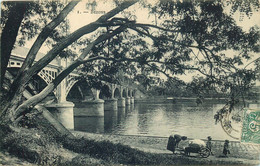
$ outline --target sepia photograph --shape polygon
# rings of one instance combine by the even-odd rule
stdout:
[[[247,165],[260,166],[260,0],[255,0],[2,0],[0,5],[1,13],[1,32],[0,123],[0,166],[24,166],[49,165],[66,166],[105,165]]]

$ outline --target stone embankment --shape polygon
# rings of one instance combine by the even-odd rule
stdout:
[[[84,132],[73,132],[74,135],[78,137],[83,137],[97,141],[102,141],[106,140],[110,141],[114,143],[120,143],[146,152],[173,155],[182,155],[180,154],[174,154],[166,149],[168,138],[164,137],[139,136],[134,135],[136,136],[128,135],[129,136],[121,135],[99,134],[88,133]],[[230,150],[231,154],[227,157],[229,158],[222,157],[222,153],[223,149],[224,141],[218,140],[212,140],[213,145],[212,150],[213,154],[207,158],[202,160],[223,161],[238,161],[242,164],[259,165],[260,163],[260,145],[256,144],[246,144],[234,141],[230,141]],[[192,157],[194,158],[202,159],[196,154],[192,154]]]
[[[73,131],[74,135],[79,138],[84,137],[91,140],[100,141],[109,141],[116,144],[118,143],[129,146],[136,149],[149,153],[158,154],[158,156],[162,157],[168,161],[173,160],[176,162],[184,160],[188,160],[190,164],[194,163],[202,163],[210,165],[229,165],[233,164],[246,165],[259,165],[260,149],[260,145],[250,144],[245,144],[238,142],[230,142],[230,149],[231,153],[228,158],[221,157],[224,143],[223,141],[213,140],[213,149],[212,147],[213,154],[207,158],[201,158],[198,154],[194,154],[190,157],[183,156],[182,154],[174,154],[166,149],[168,138],[164,137],[135,136],[114,135],[102,134],[96,134],[83,132],[79,132]],[[32,164],[20,158],[13,156],[8,153],[0,151],[0,165],[35,165],[37,164]],[[67,150],[67,154],[72,155],[71,159],[76,156],[77,159],[83,155]],[[90,157],[84,154],[82,159],[88,163],[93,160],[99,160]],[[158,161],[158,165],[161,163]],[[99,163],[98,161],[93,163]],[[69,163],[73,163],[72,161]]]

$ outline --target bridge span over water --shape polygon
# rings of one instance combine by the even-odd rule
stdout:
[[[47,97],[41,104],[50,110],[53,114],[66,128],[70,129],[74,129],[74,116],[104,116],[104,110],[114,110],[120,107],[124,107],[128,105],[134,104],[135,88],[127,85],[122,85],[114,84],[103,82],[104,86],[103,90],[109,91],[111,95],[106,96],[102,93],[102,89],[97,89],[90,87],[80,88],[77,84],[78,80],[77,78],[79,75],[77,71],[74,71],[62,81],[58,87],[53,91],[52,97]],[[24,98],[27,99],[38,93],[41,90],[48,84],[53,81],[62,70],[71,63],[64,58],[57,57],[49,64],[36,75],[30,82],[26,90],[23,94]],[[18,70],[22,65],[25,58],[29,50],[29,49],[22,47],[16,47],[12,52],[8,66],[8,71],[6,75],[8,79],[12,80]],[[39,52],[36,57],[35,62],[36,62],[46,54],[44,54]]]

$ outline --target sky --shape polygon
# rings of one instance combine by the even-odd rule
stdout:
[[[100,11],[101,14],[97,13],[93,14],[91,14],[91,7],[88,8],[88,3],[94,1],[92,0],[84,0],[78,4],[71,13],[68,17],[71,23],[71,30],[75,30],[80,27],[85,25],[90,22],[94,21],[103,14],[101,13],[103,12],[107,12],[115,7],[111,1],[112,0],[106,0],[108,1],[103,0],[99,2],[95,9],[97,10],[95,11]],[[259,25],[260,27],[260,12],[255,12],[250,19],[246,16],[245,15],[243,21],[239,21],[240,16],[240,12],[236,12],[233,16],[237,22],[239,26],[243,27],[244,30],[248,30],[252,25]],[[149,23],[152,21],[154,21],[154,17],[152,16],[149,17],[148,12],[148,10],[140,7],[137,2],[137,4],[132,5],[128,10],[129,11],[134,11],[137,17],[137,22]],[[230,9],[226,8],[226,12],[230,11],[228,10]]]
[[[70,32],[72,32],[85,25],[98,19],[100,16],[114,8],[115,8],[115,6],[112,2],[112,0],[97,0],[97,5],[90,5],[88,4],[93,4],[93,0],[82,0],[67,17],[70,23]],[[249,19],[246,15],[242,21],[240,21],[240,13],[236,12],[233,16],[235,19],[238,25],[242,27],[244,30],[248,31],[251,26],[258,25],[260,28],[260,12],[254,12],[251,18]],[[136,21],[142,23],[150,23],[154,21],[155,19],[154,15],[149,16],[148,14],[148,10],[141,7],[140,7],[138,3],[136,3],[129,8],[124,11],[129,11],[133,12],[136,16]],[[188,74],[187,72],[187,75],[177,76],[183,80],[190,81],[193,74]],[[50,48],[44,47],[42,47],[40,51],[46,53],[49,49]],[[33,41],[27,43],[26,47],[30,47],[32,45]],[[228,14],[229,10],[230,9],[226,8],[225,10]],[[150,1],[148,2],[152,2],[154,1]]]

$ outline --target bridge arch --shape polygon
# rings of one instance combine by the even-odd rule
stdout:
[[[46,83],[47,84],[51,83],[56,77],[58,73],[56,72],[58,71],[50,70],[42,69],[44,70],[41,70],[38,74]]]
[[[39,75],[35,75],[32,77],[32,81],[30,81],[34,87],[35,89],[36,87],[36,91],[39,92],[43,90],[47,85],[46,81],[44,81]]]
[[[135,90],[133,90],[130,92],[133,94],[131,94],[133,98],[135,94]]]
[[[36,91],[39,92],[44,89],[47,85],[48,83],[38,74],[39,75],[34,75],[31,80],[29,84],[29,86],[32,86],[33,85]],[[20,66],[10,66],[12,67],[8,67],[7,70],[9,73],[9,75],[10,73],[13,80],[14,78],[17,74],[20,68]]]
[[[110,85],[105,84],[101,87],[99,97],[101,99],[107,99],[112,98],[112,94],[111,91],[112,91],[110,87],[108,86]]]
[[[84,96],[81,89],[79,84],[77,83],[79,82],[75,82],[73,86],[71,87],[67,93],[66,98],[66,100],[71,101],[75,100],[79,100],[79,101],[84,99]]]
[[[47,85],[53,81],[57,75],[58,73],[57,71],[53,70],[42,69],[37,75],[43,80],[45,81],[46,85]],[[57,100],[59,97],[57,93],[57,89],[53,89],[55,90],[53,92]]]
[[[114,91],[114,98],[118,98],[117,99],[121,98],[121,95],[120,90],[117,86]]]
[[[123,88],[122,92],[123,90],[122,95],[124,98],[127,97],[127,93],[128,95],[127,90],[128,89],[124,88]]]
[[[48,85],[44,79],[37,74],[38,75],[34,75],[31,81],[30,81],[32,84],[35,89],[36,87],[36,91],[33,93],[35,94],[39,93]],[[57,101],[58,99],[57,92],[55,88],[53,91],[54,92],[52,92],[43,100],[44,104],[46,100],[46,102],[51,101]],[[30,87],[30,83],[28,86]]]
[[[91,87],[90,87],[85,83],[87,82],[81,81],[76,80],[71,83],[71,85],[72,85],[66,97],[67,100],[70,101],[74,102],[78,101],[87,100],[92,100],[94,99],[94,95],[91,89]]]
[[[131,89],[127,89],[128,91],[128,97],[131,97]]]
[[[30,81],[29,82],[25,89],[25,92],[23,93],[24,97],[28,99],[29,98],[39,93],[40,92],[47,86],[47,82],[39,75],[34,75]],[[12,80],[13,80],[20,68],[19,66],[15,67],[10,66],[7,68],[6,77],[7,79]],[[57,98],[54,91],[48,95],[44,101],[49,100],[57,100]]]
[[[69,75],[66,80],[66,92],[65,96],[67,97],[71,89],[78,81],[78,79],[76,79],[76,77]]]

